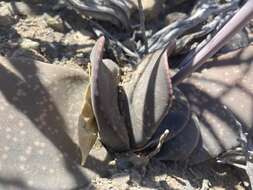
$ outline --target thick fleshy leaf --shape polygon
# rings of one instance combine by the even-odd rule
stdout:
[[[172,139],[167,141],[168,142],[164,143],[160,151],[156,156],[157,159],[161,160],[182,161],[187,159],[191,154],[194,150],[198,144],[200,138],[199,123],[198,119],[194,114],[185,128],[184,128],[182,132]]]
[[[91,77],[91,97],[93,109],[99,129],[99,133],[102,141],[106,147],[114,151],[125,151],[130,149],[128,133],[126,126],[122,117],[119,110],[118,99],[118,91],[119,71],[118,67],[114,62],[110,61],[102,61],[102,54],[104,42],[104,38],[102,36],[97,42],[92,52],[91,57],[92,68]]]
[[[173,91],[174,95],[171,106],[168,113],[161,123],[159,127],[156,131],[152,139],[159,139],[160,137],[165,131],[167,128],[169,131],[169,133],[166,139],[169,140],[173,138],[181,132],[187,125],[189,121],[191,113],[190,106],[188,101],[184,95],[179,89],[175,88]]]
[[[26,59],[12,59],[8,60],[0,56],[0,158],[0,189],[74,189],[87,185],[86,169],[79,167],[81,156],[79,149],[77,145],[78,141],[78,122],[82,111],[84,99],[84,92],[88,84],[88,77],[82,69],[44,63]]]
[[[136,70],[132,74],[130,82],[123,83],[123,88],[127,98],[128,104],[128,109],[130,117],[130,123],[129,127],[130,133],[133,138],[131,141],[133,148],[139,148],[145,145],[151,138],[161,122],[168,112],[169,107],[171,103],[172,95],[172,89],[167,58],[167,49],[163,50],[160,50],[154,53],[147,55],[141,62]],[[169,53],[171,53],[174,47],[174,44],[171,44],[168,49]]]
[[[231,112],[227,108],[213,100],[204,93],[200,91],[192,86],[182,85],[182,90],[184,91],[190,102],[192,110],[197,114],[200,120],[200,128],[203,144],[205,148],[209,153],[211,157],[216,157],[221,153],[237,146],[240,144],[238,140],[239,136],[238,132],[239,124]]]
[[[211,159],[213,159],[213,158],[209,153],[205,146],[202,145],[204,145],[202,137],[202,135],[199,140],[198,144],[192,153],[189,157],[188,159],[187,157],[188,163],[189,165],[193,165],[201,163]]]
[[[244,127],[245,131],[248,131],[250,136],[253,137],[252,130],[253,122],[252,117],[253,111],[253,67],[252,63],[253,57],[253,45],[246,48],[229,53],[228,53],[218,57],[206,64],[206,67],[204,68],[198,73],[193,74],[188,80],[179,86],[189,99],[192,109],[198,116],[201,124],[200,129],[203,143],[201,147],[212,157],[216,157],[221,153],[225,151],[236,147],[240,145],[238,130],[241,124]]]

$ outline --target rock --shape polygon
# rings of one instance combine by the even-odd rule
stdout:
[[[25,38],[23,39],[22,39],[20,43],[20,47],[24,49],[38,49],[40,45],[38,42],[30,40],[30,39]]]
[[[63,20],[58,15],[53,17],[47,14],[44,15],[45,22],[46,20],[47,25],[56,31],[61,32],[63,33],[65,29]]]
[[[143,3],[143,7],[145,15],[148,21],[150,18],[150,20],[154,19],[158,17],[162,9],[162,5],[163,1],[151,0],[143,0],[142,3]]]
[[[247,33],[247,31],[243,30],[235,34],[232,38],[219,52],[220,53],[226,53],[237,49],[246,47],[248,46],[250,42],[249,37]]]
[[[25,16],[33,15],[33,12],[27,3],[21,2],[13,2],[13,4],[12,8],[14,13],[18,15]]]
[[[161,12],[162,8],[162,6],[165,0],[142,0],[143,9],[145,14],[146,20],[152,20],[158,17]],[[132,1],[135,5],[135,8],[136,6],[138,10],[138,0],[132,0]]]
[[[10,5],[10,3],[7,3],[3,2],[1,3],[0,4],[0,26],[7,26],[11,25],[15,23],[15,20],[14,13]]]
[[[174,13],[170,13],[166,16],[165,21],[165,25],[168,25],[174,22],[183,20],[188,17],[187,16],[187,15],[186,13],[178,12],[172,12]]]

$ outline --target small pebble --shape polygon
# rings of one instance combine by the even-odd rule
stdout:
[[[63,20],[62,20],[60,16],[55,16],[53,17],[47,14],[44,15],[45,22],[46,20],[47,25],[56,31],[61,32],[63,33],[65,29]]]
[[[2,2],[0,5],[0,26],[8,26],[14,24],[15,22],[14,12],[13,12],[9,3]]]
[[[40,45],[38,42],[30,40],[30,39],[25,38],[23,39],[22,39],[20,43],[20,47],[24,49],[38,49]]]

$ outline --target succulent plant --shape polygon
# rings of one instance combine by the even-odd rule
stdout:
[[[89,75],[81,69],[58,65],[52,65],[27,59],[12,59],[0,58],[0,118],[0,144],[1,150],[0,180],[16,179],[21,176],[23,181],[16,181],[24,189],[71,189],[84,187],[86,183],[86,170],[79,164],[85,161],[88,153],[95,141],[98,129],[102,144],[111,152],[118,154],[132,153],[145,161],[153,157],[162,160],[184,161],[188,159],[188,164],[195,164],[212,159],[244,168],[253,183],[252,164],[252,149],[253,131],[252,126],[253,78],[252,71],[253,46],[225,54],[214,59],[207,61],[221,46],[253,16],[253,0],[249,0],[243,7],[219,33],[210,42],[194,55],[181,63],[182,69],[175,74],[169,69],[170,55],[176,45],[172,41],[166,48],[149,53],[139,63],[136,69],[126,75],[121,75],[118,65],[111,60],[103,59],[103,52],[105,41],[104,37],[99,38],[90,56],[91,68]],[[94,6],[92,10],[88,7],[92,16],[103,8]],[[123,17],[119,17],[114,23],[125,23]],[[78,1],[71,0],[71,4]]]
[[[127,104],[120,117],[127,118],[116,123],[120,125],[118,126],[107,121],[118,121],[111,119],[110,115],[103,115],[102,111],[110,109],[101,108],[102,100],[98,101],[92,101],[93,108],[95,115],[100,115],[103,120],[96,116],[101,139],[105,146],[115,152],[129,151],[128,149],[141,155],[149,155],[147,151],[158,149],[152,156],[156,156],[159,160],[188,160],[190,164],[196,164],[211,158],[220,158],[223,162],[237,165],[236,161],[243,162],[245,166],[249,163],[252,163],[252,147],[248,147],[252,138],[251,107],[252,100],[251,75],[252,47],[245,48],[238,61],[236,56],[240,52],[234,52],[224,55],[220,59],[209,62],[208,67],[203,65],[204,72],[194,74],[192,73],[198,69],[205,63],[207,59],[215,53],[238,31],[253,17],[253,1],[248,1],[234,17],[201,49],[189,59],[189,57],[183,61],[181,70],[172,77],[173,87],[170,82],[170,76],[168,68],[163,68],[164,63],[167,56],[159,52],[167,52],[167,49],[156,51],[148,55],[138,64],[138,68],[133,72],[130,82],[122,85],[123,94],[126,94]],[[95,74],[99,64],[103,67],[102,55],[103,39],[101,37],[93,51],[91,60]],[[174,94],[174,96],[184,97],[187,102],[183,108],[185,110],[176,107],[172,110],[168,112],[172,98],[171,88],[179,92]],[[104,101],[113,102],[118,99],[117,96],[112,94],[116,90],[109,90],[110,95],[99,96],[98,90],[91,89],[91,96],[93,100],[105,98]],[[240,141],[244,133],[248,133],[248,142],[247,146]],[[182,123],[173,128],[174,115],[177,122],[177,117],[182,117]],[[158,139],[167,131],[169,131],[161,145]],[[249,175],[252,182],[252,172],[250,167],[244,167]],[[180,104],[180,98],[174,97],[174,104]],[[109,81],[101,79],[100,86],[114,87],[115,85],[102,85],[102,81]],[[243,95],[243,99],[239,107],[237,99]],[[234,155],[225,154],[231,150],[238,153]],[[115,134],[118,130],[118,138],[123,139],[120,141],[116,141]],[[138,72],[141,67],[146,67],[145,71]],[[190,73],[192,75],[188,80],[183,81]],[[98,79],[98,75],[92,75],[92,82],[94,77]],[[108,97],[115,97],[114,101],[110,100]],[[114,146],[124,145],[125,143],[125,148]],[[95,53],[99,59],[94,60]],[[221,64],[224,62],[228,62],[229,65]],[[120,115],[120,111],[113,115]],[[168,77],[163,77],[166,72]],[[180,112],[186,114],[180,116]],[[186,105],[190,104],[191,109]],[[149,61],[145,65],[145,60]],[[152,66],[157,64],[157,68]],[[121,126],[125,130],[119,129]]]
[[[112,23],[117,26],[122,26],[122,24],[125,29],[130,29],[130,23],[129,19],[131,10],[130,10],[133,5],[133,1],[132,3],[131,0],[111,0],[107,1],[95,0],[82,1],[78,0],[67,0],[71,5],[79,11],[88,16],[101,20],[108,21]]]
[[[172,94],[172,87],[169,74],[169,70],[167,60],[167,51],[161,50],[149,55],[143,59],[136,70],[132,73],[131,80],[122,82],[120,94],[118,94],[119,78],[119,70],[117,65],[112,61],[102,60],[102,54],[104,41],[103,37],[98,40],[91,54],[92,73],[91,76],[91,96],[94,113],[96,117],[101,138],[106,146],[114,151],[125,151],[139,148],[146,144],[150,139],[167,113],[170,105]],[[123,102],[121,108],[119,104],[119,99]],[[169,49],[171,53],[172,46]]]
[[[244,133],[248,133],[248,139],[249,143],[253,139],[251,114],[252,104],[252,69],[251,67],[253,47],[252,46],[222,55],[216,59],[209,61],[197,72],[192,74],[189,78],[178,85],[173,87],[173,96],[170,79],[162,76],[169,71],[162,66],[167,63],[165,55],[163,60],[163,56],[155,56],[158,55],[164,55],[163,51],[158,51],[150,54],[143,60],[148,60],[148,64],[140,63],[139,67],[146,67],[145,71],[140,73],[138,68],[132,74],[132,80],[128,83],[122,85],[124,93],[128,103],[126,108],[121,112],[114,113],[106,112],[103,117],[104,110],[112,110],[109,106],[114,104],[110,98],[115,97],[115,101],[120,93],[110,89],[116,85],[108,84],[109,77],[105,80],[105,73],[111,72],[108,76],[113,76],[112,69],[105,69],[104,72],[96,72],[97,65],[106,68],[106,62],[103,63],[101,55],[104,39],[100,38],[93,50],[93,55],[97,52],[99,59],[91,59],[94,69],[91,81],[95,81],[93,78],[99,79],[99,76],[103,76],[100,81],[101,89],[101,96],[98,90],[91,89],[92,104],[102,142],[111,152],[133,152],[141,157],[145,160],[150,154],[160,160],[165,161],[169,160],[174,161],[188,161],[189,165],[197,164],[210,159],[216,159],[222,162],[235,165],[240,164],[245,166],[252,161],[247,159],[246,152],[252,156],[250,149],[245,147],[240,140]],[[155,71],[155,67],[146,74],[147,68],[155,63],[161,67],[160,73]],[[119,115],[122,123],[116,122],[119,126],[109,122],[118,120],[110,118]],[[100,107],[103,105],[102,100],[96,101],[97,98],[101,98],[108,104],[107,109]],[[154,110],[152,114],[145,119],[146,123],[143,122],[148,110]],[[168,131],[161,144],[159,143],[166,130]],[[249,174],[251,167],[244,167]],[[128,94],[126,89],[135,89]],[[145,90],[148,83],[152,88]],[[136,97],[127,95],[136,93]],[[154,77],[152,77],[153,73],[159,73]],[[139,78],[134,83],[136,75]],[[152,125],[147,124],[151,119]],[[111,67],[116,64],[110,62]],[[226,154],[232,150],[233,154]],[[138,83],[141,83],[140,88],[138,88]],[[110,95],[106,95],[107,89]],[[240,105],[238,105],[238,99],[240,99]],[[94,86],[96,82],[91,82]],[[113,95],[113,93],[118,93],[118,95]],[[161,117],[156,118],[156,114]],[[124,130],[119,128],[124,126]],[[172,46],[168,49],[171,51]],[[148,95],[150,92],[153,96]],[[134,120],[135,117],[140,119]],[[123,140],[116,140],[120,138]]]

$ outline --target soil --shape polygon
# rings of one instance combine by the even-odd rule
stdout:
[[[0,19],[0,54],[4,56],[13,56],[26,57],[54,64],[77,64],[85,69],[89,61],[89,55],[95,41],[95,37],[89,27],[87,20],[83,19],[73,10],[69,9],[54,1],[31,0],[26,4],[22,2],[19,6],[19,10],[15,12],[0,13],[7,18],[4,20]],[[91,185],[86,189],[127,189],[131,190],[140,189],[169,189],[176,190],[189,189],[212,190],[233,189],[240,190],[247,189],[249,184],[243,172],[230,166],[220,165],[213,161],[209,161],[195,166],[188,167],[186,163],[172,163],[174,162],[162,163],[153,159],[145,168],[138,169],[129,167],[125,167],[126,163],[118,163],[114,160],[107,159],[106,155],[108,154],[104,148],[99,143],[92,150],[90,157],[95,157],[99,165],[92,163],[88,160],[85,166],[95,173],[91,178]],[[0,1],[0,8],[7,6],[11,6],[11,3],[7,1]]]

